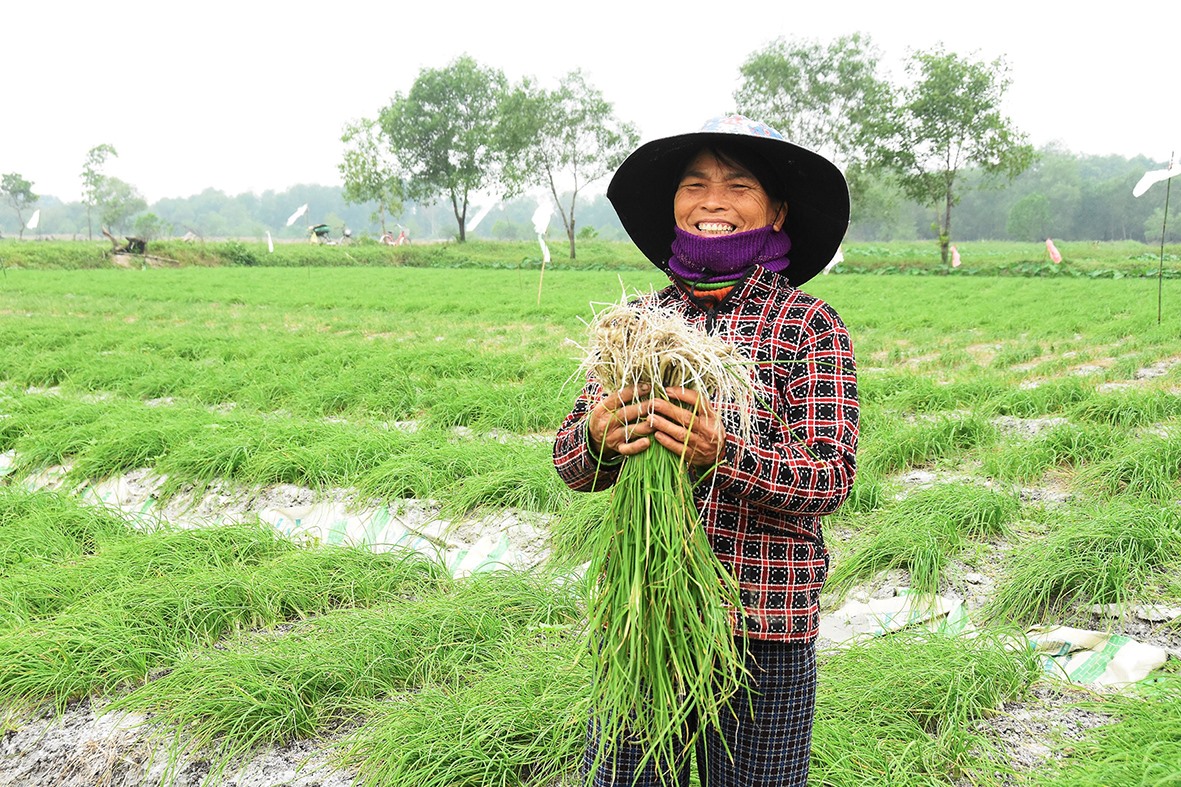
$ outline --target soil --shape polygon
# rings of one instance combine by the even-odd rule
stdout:
[[[106,714],[84,699],[59,714],[48,708],[0,724],[3,736],[0,746],[0,784],[33,787],[132,787],[147,786],[193,787],[213,783],[229,787],[344,787],[354,784],[356,775],[346,770],[335,770],[328,762],[328,740],[297,741],[286,747],[269,747],[226,771],[219,779],[210,779],[210,761],[196,756],[171,764],[164,744],[144,735],[138,727],[143,717]]]

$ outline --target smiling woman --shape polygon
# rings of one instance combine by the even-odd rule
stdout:
[[[673,200],[675,238],[669,263],[673,272],[682,278],[710,283],[732,280],[753,262],[768,270],[779,272],[788,266],[789,237],[781,232],[788,211],[777,181],[769,177],[767,165],[748,168],[737,159],[757,160],[754,153],[725,152],[713,146],[699,152],[689,163],[680,179]],[[764,170],[763,176],[776,192],[773,197],[752,169]]]
[[[707,236],[758,229],[770,225],[779,232],[786,214],[786,204],[780,195],[771,195],[751,169],[715,147],[703,150],[686,167],[674,197],[674,216],[678,227],[683,231]]]
[[[690,757],[695,754],[702,784],[806,785],[815,697],[819,596],[828,565],[820,518],[840,507],[852,487],[859,415],[851,342],[835,310],[795,287],[816,275],[833,256],[847,227],[849,204],[845,179],[831,162],[784,139],[773,129],[737,115],[711,120],[702,131],[650,142],[633,153],[618,169],[607,192],[626,230],[651,262],[670,276],[671,285],[640,302],[664,311],[752,360],[754,401],[747,412],[694,385],[667,388],[626,377],[618,385],[591,377],[557,435],[553,455],[559,476],[576,491],[612,488],[612,507],[603,529],[607,535],[596,561],[600,597],[617,599],[597,641],[600,667],[593,690],[593,715],[585,764],[595,786],[689,784]],[[662,533],[704,540],[718,571],[693,569],[682,548],[668,549]],[[722,636],[692,636],[700,619],[715,618],[721,612]],[[679,666],[715,664],[686,672],[704,678],[677,692]],[[693,700],[691,712],[658,715],[682,695]],[[691,592],[671,590],[688,574]],[[684,616],[663,614],[666,609],[692,611]],[[638,476],[648,492],[636,495]]]

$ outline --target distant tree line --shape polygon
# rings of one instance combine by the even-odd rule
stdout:
[[[596,237],[612,240],[627,238],[602,192],[606,179],[639,140],[635,125],[616,117],[611,103],[578,70],[565,75],[553,90],[527,78],[510,85],[503,73],[463,55],[442,68],[422,68],[408,93],[396,95],[373,116],[345,126],[341,186],[298,185],[283,191],[229,195],[211,188],[193,196],[147,203],[133,186],[103,173],[103,166],[117,151],[105,143],[88,151],[82,170],[83,199],[73,204],[38,194],[20,172],[2,175],[0,196],[10,209],[0,214],[0,234],[94,238],[97,223],[117,233],[144,237],[177,236],[300,239],[312,223],[377,237],[395,224],[415,239],[531,239],[555,212],[574,258],[578,239]],[[827,155],[847,173],[853,202],[850,241],[934,239],[946,259],[951,240],[1131,240],[1159,243],[1163,222],[1164,188],[1135,199],[1130,190],[1145,171],[1165,166],[1146,157],[1084,156],[1053,145],[1035,151],[1000,107],[1009,80],[1003,59],[985,63],[939,47],[911,54],[902,81],[882,77],[879,54],[868,36],[857,33],[828,40],[778,39],[751,54],[743,64],[733,109],[779,128],[789,139]],[[1181,199],[1173,200],[1166,240],[1181,241]],[[304,203],[308,213],[288,228],[287,218]],[[32,210],[40,210],[37,228],[26,232],[26,220]]]
[[[963,177],[970,183],[982,185],[964,194],[958,207],[956,236],[959,241],[1008,239],[1034,242],[1049,237],[1062,240],[1130,240],[1159,243],[1164,209],[1164,185],[1159,185],[1138,200],[1131,196],[1132,187],[1147,170],[1161,168],[1166,164],[1139,157],[1077,155],[1052,145],[1039,149],[1033,166],[1000,189],[988,189],[985,175],[969,169]],[[231,195],[211,188],[190,197],[162,199],[113,229],[118,234],[133,234],[146,218],[157,226],[153,237],[180,237],[187,233],[206,238],[263,238],[268,230],[276,240],[305,239],[308,224],[324,222],[338,230],[347,226],[357,235],[380,236],[383,226],[373,218],[377,203],[348,203],[342,187],[307,184],[280,191]],[[886,179],[862,179],[848,239],[859,242],[894,240],[937,239],[934,210],[901,197]],[[53,196],[38,196],[34,203],[18,197],[18,208],[6,199],[0,202],[0,233],[11,238],[61,237],[87,239],[87,208],[81,201],[65,203]],[[467,236],[482,239],[522,240],[536,238],[532,222],[538,201],[527,196],[498,203]],[[424,206],[407,200],[396,219],[386,217],[389,225],[405,228],[412,239],[455,239],[456,229],[449,205]],[[579,202],[580,236],[622,241],[627,239],[607,199],[595,193]],[[1181,198],[1175,193],[1170,203],[1169,242],[1181,242]],[[290,228],[284,226],[291,212],[307,202],[310,213]],[[34,205],[41,210],[37,229],[23,229]],[[555,223],[546,237],[562,238],[563,227]]]

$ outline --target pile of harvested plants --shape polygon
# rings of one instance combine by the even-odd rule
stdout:
[[[599,763],[613,760],[612,745],[625,739],[645,748],[645,759],[671,763],[688,751],[702,729],[717,725],[729,699],[744,684],[744,654],[734,636],[734,621],[742,621],[738,584],[712,551],[693,499],[693,482],[681,458],[654,441],[648,449],[623,461],[605,517],[593,537],[590,576],[598,579],[589,601],[591,650],[595,657],[592,705],[602,742],[598,753]],[[712,402],[735,414],[733,428],[748,434],[753,397],[748,362],[732,346],[689,325],[677,313],[643,300],[604,309],[593,320],[583,369],[608,392],[647,384],[653,397],[667,398],[667,388],[684,387],[704,392]],[[686,735],[689,718],[697,718],[696,732]]]

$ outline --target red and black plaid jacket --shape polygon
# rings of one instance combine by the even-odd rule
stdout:
[[[783,277],[757,267],[719,303],[697,300],[675,284],[654,295],[661,304],[678,308],[689,322],[736,344],[758,363],[755,384],[758,401],[752,438],[748,443],[736,436],[736,420],[723,404],[717,407],[727,426],[724,462],[696,488],[695,497],[710,543],[722,563],[737,577],[741,588],[749,637],[782,641],[813,641],[819,630],[819,593],[827,574],[828,557],[822,534],[821,517],[836,510],[850,492],[854,479],[859,416],[854,357],[850,337],[836,312],[824,302],[790,286]],[[579,492],[605,489],[615,481],[619,466],[597,468],[585,442],[585,416],[603,394],[594,382],[587,383],[556,436],[554,464],[563,481]]]

